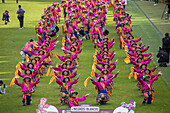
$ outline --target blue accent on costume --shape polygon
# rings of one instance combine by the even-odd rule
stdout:
[[[30,96],[26,95],[26,100],[27,100],[26,104],[29,105],[30,105],[31,95]]]
[[[148,98],[147,104],[151,104],[151,102],[153,99],[152,98],[152,94],[149,94],[149,91],[147,91],[149,97]]]
[[[100,90],[98,94],[102,93],[106,93],[107,95],[107,91],[105,90]]]
[[[68,92],[66,91],[62,91],[63,93],[68,94]]]

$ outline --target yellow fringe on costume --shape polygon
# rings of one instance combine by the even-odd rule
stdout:
[[[56,67],[59,67],[59,64],[57,62]]]
[[[137,72],[134,73],[134,78],[137,79]]]
[[[50,80],[49,84],[51,84],[55,78],[55,76],[53,76]]]
[[[97,64],[97,59],[95,54],[93,56],[95,64],[96,62]]]
[[[20,76],[18,74],[18,70],[16,70],[15,75],[15,77],[16,75],[18,79]]]
[[[91,74],[92,78],[95,74],[94,70],[92,70]]]
[[[56,52],[55,54],[56,58],[59,58]]]
[[[20,61],[16,66],[16,70],[20,70],[18,71],[22,72],[21,66],[20,65]]]
[[[50,56],[48,57],[53,56],[53,51],[50,50]]]
[[[111,96],[110,92],[109,92],[106,90],[108,94],[109,98]]]
[[[29,59],[27,53],[26,56],[26,61],[29,62]]]
[[[66,43],[65,42],[65,39],[63,37],[62,39],[62,44]]]
[[[130,80],[133,75],[132,71],[129,76],[129,78]]]
[[[51,71],[50,76],[55,75],[54,71]]]
[[[28,48],[28,51],[32,51],[32,49],[30,48]]]
[[[93,69],[95,72],[96,68],[95,63],[93,63],[92,67],[92,71]]]
[[[50,73],[50,68],[49,66],[46,76],[48,76]]]
[[[126,46],[124,46],[125,52],[128,52],[128,47]]]
[[[131,67],[131,72],[134,72],[133,67]]]
[[[88,82],[90,78],[89,76],[84,82],[84,86],[86,87]]]
[[[113,89],[113,86],[110,84],[109,84],[111,89]]]
[[[130,59],[128,57],[124,59],[124,61],[127,65],[128,64],[130,63]]]
[[[51,57],[49,55],[48,60],[49,63],[51,61]]]
[[[40,73],[44,73],[42,71],[42,67],[39,69]]]
[[[75,61],[78,66],[78,62],[76,58]]]
[[[16,75],[17,78],[21,77],[18,75],[18,70],[16,70],[14,78],[13,76],[13,78],[10,84],[10,86],[14,85],[15,83],[14,84],[15,78]]]
[[[15,83],[14,84],[15,78],[14,76],[10,84],[10,86],[14,85]]]
[[[125,48],[124,41],[122,41],[122,47]]]

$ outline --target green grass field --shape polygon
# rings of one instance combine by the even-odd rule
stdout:
[[[170,32],[170,20],[165,20],[165,15],[163,19],[161,19],[163,12],[165,8],[165,4],[161,4],[160,2],[158,6],[153,6],[154,2],[144,1],[136,1],[136,2],[144,12],[154,24],[157,28],[163,35],[168,32],[169,34]],[[151,31],[147,29],[146,28],[147,33],[143,36],[149,37],[148,36],[153,38],[150,38],[144,42],[145,44],[150,45],[149,43],[152,42],[154,43],[152,50],[152,51],[157,52],[159,46],[162,46],[162,38],[160,34],[156,29],[152,28],[152,31],[156,34],[153,34],[147,31]],[[165,68],[164,67],[162,68],[160,67],[159,69],[164,72],[164,76],[163,77],[167,84],[170,84],[170,76],[169,78],[170,73],[169,68],[170,70],[170,66]],[[141,27],[135,27],[134,25],[135,34],[141,35],[140,34],[140,32],[137,32],[141,30]],[[168,9],[169,8],[166,8],[166,12]],[[156,62],[155,59],[154,61]],[[148,22],[149,24],[149,21]]]
[[[11,17],[11,21],[8,25],[4,25],[4,22],[0,21],[0,65],[0,77],[8,87],[5,96],[0,96],[0,113],[34,113],[38,106],[40,98],[44,97],[48,99],[47,103],[54,105],[58,108],[65,108],[65,106],[60,106],[59,98],[61,93],[59,92],[59,88],[56,82],[54,82],[50,85],[48,85],[50,77],[43,76],[40,83],[37,85],[36,92],[32,95],[33,101],[33,105],[22,107],[22,95],[21,88],[15,85],[10,87],[9,85],[11,80],[14,76],[16,64],[23,59],[19,53],[21,49],[25,44],[28,40],[32,38],[38,40],[36,36],[34,26],[38,23],[44,8],[51,4],[55,0],[23,0],[19,2],[26,11],[25,16],[25,29],[19,30],[19,23],[17,19],[16,11],[19,5],[15,3],[15,0],[6,0],[6,4],[0,4],[0,13],[1,11],[0,20],[2,17],[2,13],[8,8]],[[154,83],[155,92],[154,101],[153,105],[142,106],[143,95],[139,92],[136,86],[136,80],[133,79],[129,80],[128,78],[130,71],[131,64],[127,65],[123,61],[125,57],[124,51],[119,49],[118,42],[118,38],[115,29],[115,22],[113,22],[112,8],[110,6],[108,13],[108,18],[106,27],[110,30],[109,38],[115,37],[116,42],[112,49],[116,49],[117,54],[113,60],[114,61],[118,58],[117,68],[113,71],[121,70],[118,76],[114,81],[115,87],[114,85],[113,93],[111,97],[111,101],[106,104],[108,105],[100,106],[101,109],[113,109],[119,106],[122,101],[127,102],[132,99],[137,102],[137,107],[135,108],[135,112],[140,113],[168,113],[170,110],[169,106],[170,104],[170,96],[169,85],[166,84],[162,77],[158,78],[160,79]],[[129,1],[126,11],[133,15],[132,19],[134,34],[138,37],[142,35],[142,40],[144,44],[151,46],[149,52],[153,51],[156,54],[158,47],[161,43],[161,36],[149,22],[138,8],[133,1]],[[89,103],[93,105],[93,106],[97,106],[97,103],[95,101],[97,94],[93,85],[89,82],[86,88],[83,85],[84,80],[89,76],[90,76],[92,63],[93,63],[93,52],[94,54],[93,44],[91,40],[83,41],[83,50],[80,56],[78,71],[81,75],[78,83],[72,87],[79,92],[79,97],[87,93],[91,93],[90,95],[84,103]],[[60,55],[64,55],[60,48],[61,48],[61,39],[63,35],[61,31],[61,26],[63,22],[63,18],[61,18],[61,24],[58,25],[60,29],[59,33],[59,43],[54,50],[54,52]],[[61,62],[53,56],[53,67],[57,63]],[[157,65],[153,62],[148,65],[152,68]],[[154,61],[157,59],[155,57]]]

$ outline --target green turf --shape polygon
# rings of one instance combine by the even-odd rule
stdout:
[[[15,85],[11,87],[8,85],[14,75],[15,69],[16,64],[23,59],[19,53],[21,49],[27,41],[31,38],[37,39],[35,33],[34,26],[39,22],[40,16],[43,12],[43,8],[52,3],[50,2],[39,2],[42,0],[36,0],[28,1],[30,0],[18,1],[23,7],[26,11],[25,18],[25,29],[19,30],[19,23],[16,17],[17,4],[15,4],[15,0],[11,1],[7,0],[8,4],[0,4],[0,12],[2,12],[6,9],[8,9],[10,13],[12,21],[7,26],[3,25],[4,23],[0,20],[0,35],[1,39],[0,44],[0,58],[1,62],[0,69],[0,79],[3,79],[8,86],[5,96],[0,96],[0,112],[5,113],[35,113],[35,111],[38,106],[40,98],[44,97],[48,99],[47,103],[54,105],[58,108],[65,108],[65,106],[60,107],[59,102],[60,93],[58,85],[54,82],[50,85],[48,85],[50,77],[43,76],[40,83],[37,85],[36,92],[32,95],[33,101],[33,105],[22,107],[22,95],[21,88]],[[113,18],[112,13],[112,8],[109,8],[108,14],[107,27],[110,31],[109,38],[115,37],[116,42],[112,50],[115,49],[117,53],[115,58],[113,60],[119,59],[117,67],[114,71],[120,70],[120,74],[118,76],[114,81],[115,85],[113,90],[113,94],[110,101],[104,106],[100,106],[100,108],[109,109],[113,109],[120,105],[120,103],[124,101],[127,102],[132,99],[133,99],[137,102],[137,106],[135,110],[138,113],[166,113],[170,111],[169,105],[170,100],[168,87],[161,77],[154,84],[155,91],[154,104],[150,105],[142,106],[141,104],[143,97],[136,87],[136,80],[132,79],[128,81],[128,76],[130,72],[131,65],[126,65],[123,60],[125,59],[124,51],[119,49],[118,44],[118,38],[115,29],[115,22],[112,21]],[[75,90],[79,92],[79,97],[87,93],[91,93],[90,95],[84,103],[89,103],[93,105],[93,106],[97,106],[95,99],[97,94],[95,90],[93,85],[89,82],[87,88],[84,88],[83,83],[86,78],[90,75],[92,63],[93,63],[93,55],[94,51],[92,41],[83,41],[83,50],[80,56],[78,71],[78,73],[82,73],[78,83],[73,86]],[[157,35],[159,36],[152,26],[138,9],[133,2],[130,1],[128,4],[127,11],[133,15],[132,19],[134,32],[137,36],[142,35],[143,37],[142,41],[147,45],[147,41],[150,41],[148,37],[153,38],[158,38]],[[62,35],[61,30],[59,31],[60,39],[59,38],[60,43],[56,47],[54,53],[58,52],[59,56],[65,54],[61,51],[61,39]],[[53,62],[52,66],[55,66],[57,62],[61,62],[54,56],[52,60]],[[154,51],[157,46],[153,46],[155,42],[152,42],[150,51]],[[151,68],[155,66],[152,62],[149,66]],[[152,34],[146,33],[146,30]],[[61,29],[61,24],[59,24],[60,29]],[[63,23],[63,17],[61,22]]]
[[[153,2],[145,1],[136,1],[136,2],[140,7],[153,23],[157,28],[163,35],[168,32],[169,34],[170,32],[170,20],[161,19],[161,17],[165,7],[165,4],[159,3],[159,5],[157,6],[152,5],[154,4]],[[157,54],[158,48],[160,45],[162,48],[162,37],[158,31],[153,27],[148,27],[144,25],[144,26],[142,25],[141,27],[137,26],[134,26],[134,30],[135,32],[138,36],[141,35],[141,31],[142,30],[146,32],[145,35],[142,35],[148,39],[144,40],[144,43],[148,45],[151,45],[150,42],[152,42],[152,48],[150,50]],[[161,70],[164,74],[164,79],[170,86],[170,66],[166,67],[160,67],[159,70]],[[149,23],[150,23],[146,18],[145,20]],[[156,61],[157,59],[154,59],[154,60],[157,65]],[[138,16],[141,17],[142,14]],[[155,58],[156,58],[156,54],[155,54]],[[135,22],[136,19],[133,21]],[[151,23],[150,26],[152,26]],[[167,7],[166,10],[167,12]],[[136,18],[136,16],[134,17]],[[144,16],[143,18],[145,18]]]

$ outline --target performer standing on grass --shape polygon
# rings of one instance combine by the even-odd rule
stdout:
[[[17,10],[18,18],[18,19],[20,23],[20,29],[21,29],[25,28],[23,27],[24,21],[24,16],[25,10],[21,8],[21,5],[18,6],[19,9]]]
[[[75,92],[73,88],[70,92],[70,93],[69,97],[70,95],[69,102],[69,106],[71,107],[78,106],[80,104],[77,102],[84,101],[85,101],[87,96],[91,93],[89,93],[87,94],[81,98],[79,98],[77,97],[78,93],[79,92]]]
[[[154,81],[155,81],[159,78],[158,77],[162,75],[162,74],[161,70],[157,75],[152,76],[147,74],[148,75],[143,76],[141,73],[137,78],[138,80],[141,84],[143,88],[143,91],[144,99],[142,103],[144,105],[146,104],[144,103],[151,104],[153,103],[153,96],[154,90],[152,85]],[[142,78],[144,79],[141,79]]]
[[[40,82],[39,79],[35,82],[31,83],[31,78],[30,77],[26,77],[24,78],[22,83],[19,83],[17,79],[17,77],[15,77],[15,84],[21,87],[22,89],[23,94],[23,98],[22,103],[23,101],[23,106],[25,106],[25,100],[27,100],[26,104],[28,105],[32,105],[32,101],[31,94],[33,93],[32,88],[34,86]]]

